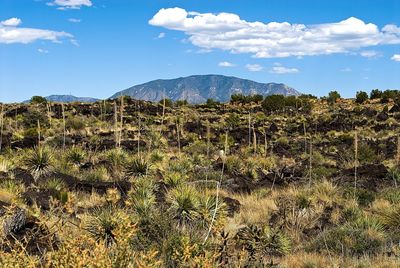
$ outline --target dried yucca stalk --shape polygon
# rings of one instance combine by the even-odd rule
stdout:
[[[357,130],[355,130],[354,139],[354,188],[357,189],[357,177],[358,159],[358,134]]]
[[[2,141],[3,135],[4,119],[4,104],[1,105],[0,118],[0,153],[2,149]]]
[[[65,112],[64,103],[61,104],[62,111],[63,127],[63,150],[65,150],[66,138],[66,127]]]

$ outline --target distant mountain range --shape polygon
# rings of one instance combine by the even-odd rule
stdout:
[[[61,102],[65,103],[78,102],[95,102],[99,100],[99,99],[88,97],[78,97],[71,95],[51,95],[46,97],[45,97],[48,101],[53,102]],[[30,100],[27,100],[23,102],[26,103],[30,102]]]
[[[232,94],[242,94],[246,95],[255,94],[260,94],[264,96],[278,94],[287,96],[292,95],[298,96],[302,94],[295,89],[281,83],[261,83],[245,79],[220,75],[192,75],[194,76],[184,77],[173,79],[161,79],[134,86],[116,93],[110,97],[111,99],[123,96],[129,96],[136,99],[151,101],[159,101],[164,98],[168,98],[174,101],[181,100],[186,100],[190,103],[203,103],[210,98],[222,102],[228,102]],[[99,99],[88,97],[78,97],[71,95],[51,95],[46,97],[47,101],[68,103],[73,102],[97,102]],[[24,101],[27,104],[30,100]]]
[[[110,98],[116,98],[122,95],[144,100],[153,101],[159,101],[165,97],[174,100],[186,100],[190,103],[203,103],[209,98],[222,102],[229,102],[231,94],[242,94],[246,95],[255,94],[268,95],[279,94],[287,96],[290,95],[302,95],[298,91],[284,84],[278,83],[260,83],[253,81],[239,78],[220,75],[194,75],[192,76],[166,80],[161,79],[134,86],[116,93]]]

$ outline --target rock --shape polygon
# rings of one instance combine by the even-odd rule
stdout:
[[[3,222],[3,232],[4,236],[7,236],[11,234],[15,234],[17,233],[24,228],[25,225],[27,220],[27,214],[25,210],[18,208],[17,208],[15,212],[10,216],[6,217]]]
[[[238,200],[228,197],[223,197],[223,200],[224,202],[227,206],[228,215],[229,217],[233,217],[235,213],[236,213],[240,212],[241,204]]]
[[[380,121],[386,121],[389,117],[389,115],[385,112],[381,112],[381,113],[377,115],[377,120]]]

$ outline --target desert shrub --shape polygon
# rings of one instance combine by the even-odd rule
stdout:
[[[163,105],[165,101],[165,106],[168,107],[172,107],[173,105],[173,101],[171,99],[168,98],[162,99],[158,102]]]
[[[228,129],[232,130],[238,127],[239,127],[240,123],[240,118],[238,114],[234,113],[230,113],[226,119],[225,120],[225,127]]]
[[[31,104],[45,104],[47,103],[47,99],[41,96],[33,96],[30,101]]]
[[[99,181],[106,181],[109,179],[109,175],[108,170],[104,167],[101,166],[87,171],[81,174],[82,179],[88,181],[94,182]]]
[[[40,123],[40,127],[43,129],[47,128],[49,127],[49,123],[48,118],[45,113],[36,110],[32,110],[25,114],[23,117],[22,123],[26,130],[27,129],[36,129],[38,126],[38,122]],[[37,133],[35,130],[35,135],[37,135]]]
[[[269,95],[271,96],[266,96],[263,102],[262,101],[262,106],[265,111],[271,112],[278,111],[283,109],[285,105],[285,97],[282,95]]]
[[[336,91],[332,91],[328,93],[328,95],[327,99],[330,104],[336,103],[337,100],[341,98],[341,95]]]
[[[362,104],[363,103],[367,100],[368,100],[368,94],[366,92],[362,91],[358,91],[356,94],[356,103]]]
[[[41,146],[29,150],[25,158],[25,165],[35,179],[37,179],[42,176],[45,175],[49,174],[53,169],[53,154],[51,150],[47,147]]]
[[[383,226],[376,218],[360,218],[355,221],[347,223],[343,225],[325,231],[318,235],[312,243],[310,249],[321,252],[328,250],[337,254],[343,254],[351,256],[354,255],[361,255],[368,254],[372,255],[377,254],[382,251],[386,241],[386,234]]]
[[[68,117],[65,124],[67,129],[72,130],[79,131],[84,129],[86,125],[85,122],[86,121],[82,118],[74,116],[75,117]]]
[[[378,89],[373,89],[370,93],[370,99],[378,99],[382,97],[382,91],[381,91]]]

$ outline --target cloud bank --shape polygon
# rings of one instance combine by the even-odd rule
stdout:
[[[44,40],[59,43],[61,39],[66,38],[73,40],[73,36],[66,32],[61,32],[43,29],[27,28],[17,27],[23,22],[18,18],[12,18],[7,20],[1,21],[0,26],[0,43],[9,44],[19,43],[26,44],[34,42],[38,40]]]
[[[400,44],[400,27],[392,24],[387,25],[380,29],[374,24],[365,22],[357,18],[353,17],[338,22],[312,25],[296,24],[291,24],[287,22],[249,22],[232,13],[221,13],[217,14],[207,13],[190,12],[178,7],[159,10],[149,22],[150,25],[157,26],[172,30],[181,31],[188,35],[188,40],[194,45],[203,49],[219,49],[236,53],[249,53],[258,58],[279,58],[295,56],[300,57],[304,56],[323,55],[338,53],[347,53],[363,48],[381,45]]]
[[[83,6],[91,7],[93,5],[91,1],[92,0],[56,0],[52,2],[48,2],[47,5],[52,6],[58,6],[58,9],[64,10],[65,9],[79,9]]]

